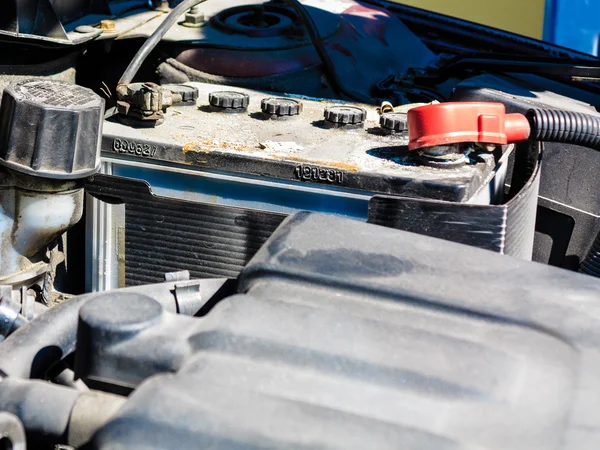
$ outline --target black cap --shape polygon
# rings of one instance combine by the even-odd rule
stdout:
[[[225,110],[236,111],[234,110],[242,111],[246,110],[249,104],[249,97],[247,94],[233,91],[217,91],[209,94],[209,102],[211,106]]]
[[[360,125],[366,120],[367,111],[362,108],[351,106],[333,106],[325,109],[324,116],[326,121],[338,125]]]
[[[292,99],[284,98],[266,98],[261,101],[261,109],[263,113],[279,117],[292,116],[299,115],[302,110],[303,106],[301,102]]]
[[[380,125],[384,130],[392,132],[403,132],[408,129],[407,122],[407,113],[384,113],[380,118]]]
[[[185,103],[190,102],[194,102],[198,99],[199,93],[198,89],[196,87],[183,84],[167,84],[160,87],[165,88],[177,95],[181,96],[181,101]]]
[[[84,178],[97,172],[100,167],[100,144],[104,111],[104,100],[92,91],[77,85],[52,80],[34,79],[11,84],[4,90],[0,112],[0,164],[13,170],[35,176],[53,179],[73,179]]]

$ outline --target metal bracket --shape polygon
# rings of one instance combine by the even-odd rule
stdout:
[[[197,312],[191,309],[198,305],[201,300],[201,280],[194,280],[175,284],[174,294],[177,304],[179,314],[188,315],[193,315]]]

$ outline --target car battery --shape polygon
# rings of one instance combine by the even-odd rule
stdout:
[[[472,158],[463,154],[449,165],[433,163],[417,157],[407,147],[406,116],[401,113],[381,115],[380,108],[328,100],[278,95],[239,88],[198,83],[187,83],[197,90],[197,101],[172,106],[164,113],[164,123],[153,127],[143,127],[115,116],[105,121],[102,142],[102,171],[88,182],[87,228],[87,287],[93,291],[160,281],[166,272],[189,270],[193,277],[234,277],[288,214],[303,210],[331,214],[367,221],[369,214],[369,200],[378,195],[432,199],[458,203],[490,204],[503,192],[502,163],[494,152],[482,151]]]

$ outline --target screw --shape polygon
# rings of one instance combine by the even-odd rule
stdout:
[[[114,20],[102,20],[100,23],[100,27],[103,32],[108,33],[117,33],[118,31],[116,24]]]

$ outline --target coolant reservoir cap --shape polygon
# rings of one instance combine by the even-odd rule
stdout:
[[[104,100],[92,91],[84,87],[53,80],[33,79],[9,85],[4,91],[0,108],[0,164],[16,171],[39,177],[55,179],[74,179],[83,178],[98,172],[100,165],[100,145],[104,112]]]

